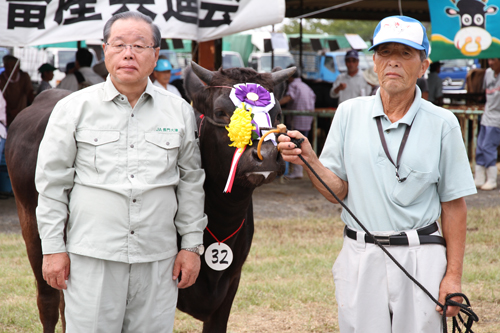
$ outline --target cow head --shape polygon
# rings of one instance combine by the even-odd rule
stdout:
[[[294,73],[295,67],[270,73],[259,74],[252,69],[240,68],[221,69],[217,71],[209,71],[193,62],[185,71],[185,89],[194,109],[203,115],[199,127],[200,145],[203,166],[207,175],[207,181],[211,181],[213,186],[224,186],[229,175],[233,158],[236,148],[229,145],[234,144],[228,133],[227,125],[231,123],[233,114],[237,111],[238,106],[234,99],[235,85],[242,84],[248,84],[259,85],[262,92],[270,96],[274,105],[266,111],[271,127],[275,127],[281,123],[282,117],[281,107],[278,102],[285,90],[285,81]],[[284,174],[285,164],[273,140],[265,141],[262,145],[261,152],[263,160],[258,159],[257,152],[258,139],[254,137],[246,147],[238,162],[234,179],[234,187],[253,188],[272,181],[275,177]],[[264,135],[258,132],[258,136]]]
[[[498,7],[494,6],[485,7],[485,5],[488,0],[451,0],[456,5],[457,9],[448,7],[445,10],[448,16],[459,16],[461,29],[457,33],[454,39],[454,44],[464,55],[471,56],[476,56],[482,51],[486,49],[491,45],[492,39],[491,35],[485,28],[486,15],[492,15],[498,12]]]

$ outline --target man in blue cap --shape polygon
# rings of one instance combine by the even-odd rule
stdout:
[[[154,69],[153,75],[155,79],[154,84],[155,86],[160,87],[180,97],[181,95],[177,88],[173,85],[169,84],[171,76],[172,64],[166,59],[160,59],[157,61],[157,65]]]
[[[359,63],[359,56],[357,50],[350,50],[346,52],[345,61],[347,72],[339,75],[335,81],[330,91],[330,96],[333,98],[338,98],[338,104],[339,104],[349,99],[362,96],[367,96],[371,94],[372,88],[367,82],[358,67]]]
[[[351,99],[339,105],[320,159],[316,156],[307,140],[297,149],[287,136],[279,136],[279,146],[285,161],[303,164],[297,155],[301,153],[320,176],[366,227],[386,248],[408,272],[416,278],[443,305],[447,295],[461,291],[461,280],[466,234],[466,221],[467,211],[464,197],[476,192],[458,121],[451,112],[422,99],[420,90],[416,85],[417,78],[423,75],[429,65],[429,44],[425,29],[419,21],[405,16],[394,16],[381,20],[374,33],[374,69],[378,76],[380,88],[374,96]],[[336,288],[340,332],[375,332],[436,333],[442,331],[441,309],[396,266],[344,209],[341,216],[346,225],[343,247],[332,269]],[[314,177],[311,171],[307,170],[315,186],[331,202],[337,202]],[[448,307],[447,316],[454,316],[460,310],[456,307]],[[304,138],[299,132],[290,131],[291,138]],[[441,215],[441,226],[436,222]]]

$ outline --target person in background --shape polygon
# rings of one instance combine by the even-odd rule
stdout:
[[[286,94],[281,98],[280,103],[282,105],[286,104],[288,109],[302,111],[314,111],[315,106],[316,96],[312,89],[306,84],[301,79],[297,70],[288,80],[288,86]],[[294,115],[292,121],[292,128],[301,132],[306,138],[310,131],[313,120],[313,116],[301,115]],[[299,179],[303,177],[303,165],[295,164],[291,173],[286,177],[292,179]]]
[[[3,152],[5,144],[5,141],[7,137],[7,125],[6,106],[6,102],[2,94],[0,92],[0,159],[1,159]]]
[[[404,16],[392,16],[382,20],[375,29],[372,48],[374,63],[380,86],[375,96],[351,99],[339,105],[320,158],[316,156],[308,140],[299,132],[289,131],[287,136],[279,136],[279,148],[285,161],[301,163],[300,154],[337,196],[413,277],[422,284],[435,299],[444,305],[447,294],[460,293],[467,228],[467,209],[464,197],[476,193],[472,175],[458,120],[453,113],[422,99],[415,81],[427,71],[429,44],[425,27],[417,20]],[[343,246],[332,269],[338,306],[339,328],[341,333],[369,332],[386,333],[435,333],[443,331],[442,309],[438,306],[397,267],[363,230],[352,216],[344,208],[341,217],[345,224]],[[331,195],[308,168],[313,185],[331,202],[338,203],[337,199]],[[460,308],[451,305],[446,312],[447,317],[455,316]],[[291,138],[306,140],[297,149]],[[461,297],[453,297],[454,301],[461,302]],[[436,222],[441,216],[441,226]]]
[[[416,84],[420,89],[422,97],[422,99],[428,100],[428,97],[429,91],[427,79],[424,77],[420,77],[419,79],[418,77]]]
[[[49,82],[53,79],[54,75],[55,67],[48,63],[45,63],[38,68],[38,71],[41,75],[42,80],[38,88],[36,93],[37,95],[43,91],[49,89],[53,88],[52,87]]]
[[[15,118],[19,112],[31,104],[34,98],[34,91],[29,74],[20,69],[21,65],[17,57],[6,55],[3,59],[5,70],[0,76],[0,90],[3,91],[3,96],[5,99],[7,104],[6,108],[7,116],[7,126],[9,126]],[[10,82],[8,80],[11,75]]]
[[[204,212],[204,179],[194,111],[183,99],[153,86],[149,78],[158,59],[162,33],[149,16],[131,10],[112,16],[105,24],[103,33],[105,61],[109,74],[106,81],[71,94],[57,103],[50,116],[38,153],[35,182],[39,194],[36,214],[43,255],[42,274],[48,285],[64,292],[66,328],[71,333],[106,332],[134,333],[139,332],[172,333],[177,301],[178,288],[186,288],[195,283],[201,266],[200,256],[203,252],[203,233],[208,220]]]
[[[486,94],[486,102],[483,114],[481,118],[481,122],[477,140],[475,174],[475,183],[476,187],[482,190],[492,190],[497,188],[497,168],[496,164],[498,155],[497,150],[500,143],[500,81],[499,77],[500,71],[500,58],[487,59],[489,67],[486,71],[484,77],[484,86]]]
[[[171,84],[169,84],[171,76],[172,64],[166,59],[158,59],[157,65],[154,69],[153,75],[155,79],[154,84],[155,86],[160,87],[182,98],[181,94],[177,88]]]
[[[101,76],[105,81],[109,73],[106,68],[105,62],[106,61],[102,60],[101,61],[94,65],[92,68],[96,74],[97,73],[100,77]]]
[[[374,72],[373,66],[371,66],[363,72],[363,76],[368,84],[372,87],[371,93],[368,95],[375,95],[379,87],[379,83],[377,73]]]
[[[93,57],[89,50],[84,48],[81,48],[76,52],[75,69],[73,73],[67,74],[63,80],[59,84],[56,88],[62,89],[66,89],[74,92],[78,90],[95,84],[104,82],[104,79],[99,75],[90,67],[92,63]]]
[[[66,64],[65,73],[66,75],[73,74],[76,69],[75,66],[75,62],[69,62]]]
[[[338,104],[355,97],[364,96],[370,96],[373,87],[367,83],[358,67],[359,63],[359,56],[357,50],[349,50],[345,56],[345,61],[347,69],[347,73],[340,74],[335,81],[330,91],[330,96],[333,98],[338,98]]]
[[[442,81],[438,74],[440,73],[441,63],[439,62],[432,62],[429,67],[430,72],[427,79],[429,89],[428,100],[436,105],[441,106],[443,105],[443,93],[442,89],[443,85]]]

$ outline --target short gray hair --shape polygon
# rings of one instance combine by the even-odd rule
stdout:
[[[150,17],[143,14],[139,12],[127,11],[129,12],[123,12],[115,15],[110,18],[106,23],[103,30],[103,35],[104,43],[107,43],[111,32],[111,28],[114,23],[118,20],[123,19],[131,19],[140,20],[145,22],[149,24],[153,33],[154,45],[155,48],[160,46],[161,42],[161,34],[160,30],[157,25],[153,23],[153,21]]]

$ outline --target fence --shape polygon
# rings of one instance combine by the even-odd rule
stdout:
[[[468,107],[456,106],[451,106],[446,108],[456,115],[459,121],[464,142],[470,160],[473,165],[475,162],[475,157],[477,138],[479,127],[479,118],[484,112],[483,106],[472,106]],[[311,130],[312,134],[312,145],[315,152],[318,153],[318,118],[329,118],[333,119],[336,109],[332,108],[323,108],[321,109],[316,109],[313,111],[303,111],[282,109],[284,116],[302,115],[313,116],[313,121]]]

